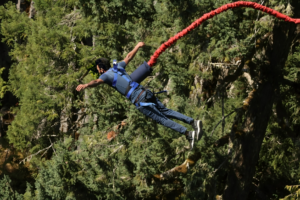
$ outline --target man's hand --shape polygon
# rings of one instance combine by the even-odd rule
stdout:
[[[146,44],[143,42],[139,42],[137,45],[139,48],[144,46]]]
[[[76,89],[78,92],[88,87],[88,84],[82,84],[78,85]]]

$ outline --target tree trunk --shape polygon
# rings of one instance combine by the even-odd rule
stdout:
[[[275,23],[273,30],[273,35],[272,35],[268,45],[261,55],[261,61],[269,61],[270,65],[264,64],[260,66],[260,76],[259,78],[261,83],[254,95],[245,114],[245,119],[243,122],[243,126],[246,131],[235,143],[233,147],[234,153],[230,165],[225,190],[223,195],[223,199],[228,200],[232,200],[249,199],[249,193],[251,192],[252,184],[252,179],[255,173],[255,168],[259,158],[259,154],[264,136],[265,136],[266,130],[272,111],[274,100],[277,94],[279,96],[279,81],[283,76],[281,70],[284,66],[293,40],[295,36],[296,25],[283,22],[280,21],[279,23]]]
[[[274,97],[274,88],[271,83],[265,83],[258,92],[253,99],[246,115],[246,120],[245,125],[248,130],[244,135],[242,135],[234,146],[234,153],[227,179],[227,183],[223,197],[225,200],[230,199],[247,199],[251,187],[252,179],[255,171],[255,167],[259,157],[259,153],[268,123],[271,114]],[[254,124],[251,126],[252,122]]]
[[[34,6],[34,1],[31,1],[29,11],[29,18],[32,18],[30,19],[34,18],[34,17],[36,13]]]
[[[22,12],[25,10],[24,6],[25,0],[17,0],[17,5],[16,3],[17,9],[18,11]]]

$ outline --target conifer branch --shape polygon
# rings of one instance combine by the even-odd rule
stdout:
[[[6,183],[9,187],[10,188],[12,193],[13,193],[14,197],[15,200],[15,193],[9,182],[9,178],[8,180],[7,176],[4,175],[5,179],[6,179]]]
[[[299,90],[300,86],[300,83],[294,82],[287,79],[282,79],[282,83],[285,85],[287,85],[294,88],[296,91],[300,93],[300,88]]]

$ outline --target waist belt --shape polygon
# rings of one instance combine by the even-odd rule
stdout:
[[[137,103],[140,97],[145,91],[146,90],[142,90],[136,99],[134,103],[135,105]]]
[[[155,103],[145,102],[143,102],[137,103],[140,97],[144,92],[145,91],[144,88],[143,89],[140,93],[136,99],[134,103],[137,107],[142,106],[146,106],[157,105]],[[162,91],[159,92],[153,93],[154,95],[157,94],[163,93],[168,91],[166,90]]]
[[[144,106],[148,106],[155,105],[155,103],[143,102],[137,103],[142,94],[146,91],[144,90],[142,90],[136,99],[134,103],[135,106],[136,104],[136,107]]]

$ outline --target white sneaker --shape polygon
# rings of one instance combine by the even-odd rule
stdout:
[[[192,125],[192,126],[196,133],[196,136],[197,140],[201,139],[203,133],[202,132],[202,121],[200,120],[194,120],[193,124]]]
[[[195,131],[189,131],[187,136],[186,137],[186,138],[189,142],[190,146],[190,150],[192,150],[194,145]]]

